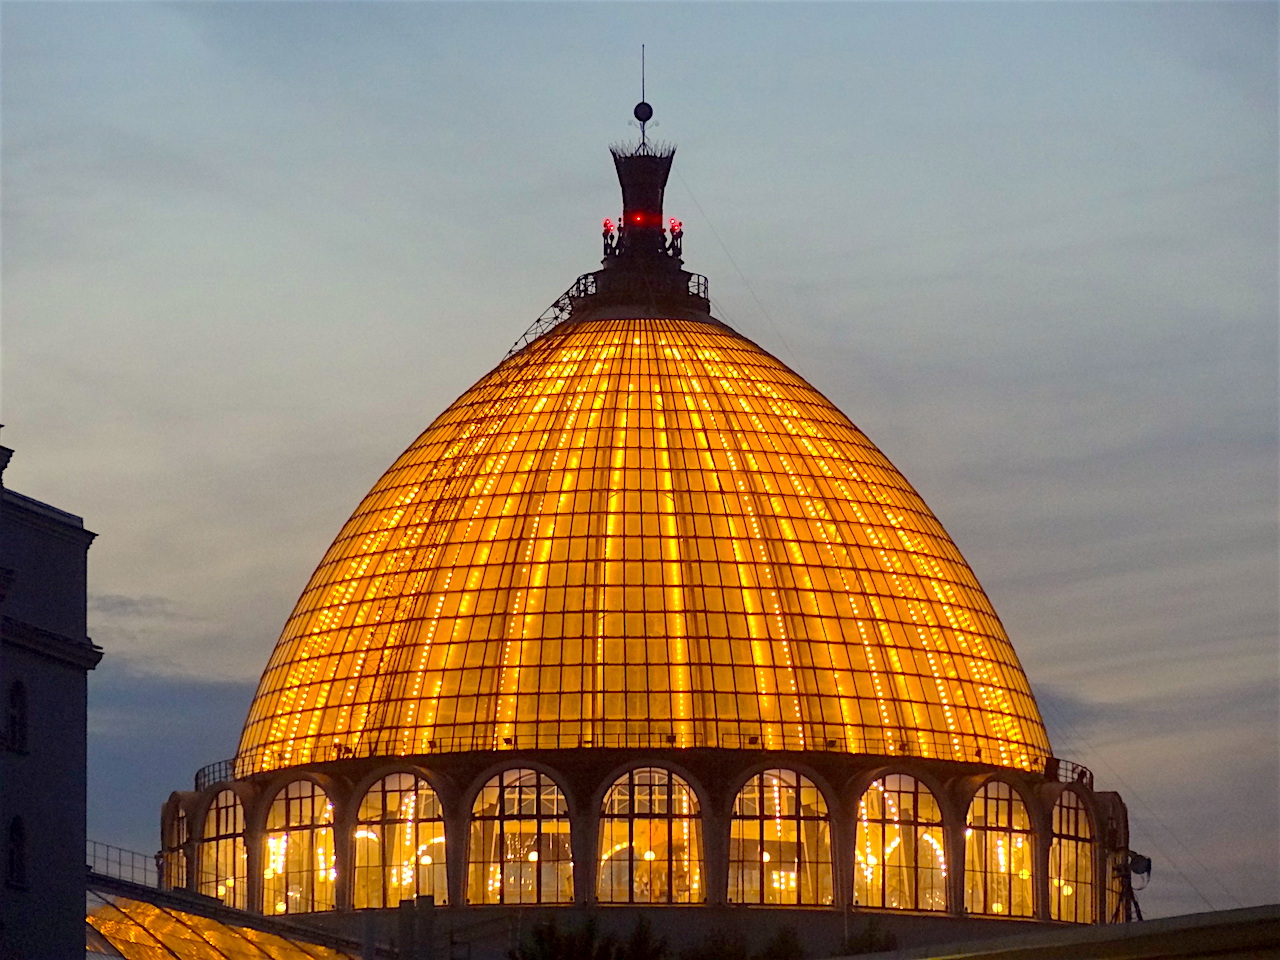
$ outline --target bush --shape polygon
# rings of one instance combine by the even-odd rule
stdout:
[[[641,917],[629,936],[616,947],[615,960],[666,960],[669,956],[666,938],[656,939],[647,918]]]
[[[716,931],[703,940],[681,951],[678,960],[749,960],[749,955],[740,937],[721,931]]]
[[[773,937],[761,950],[756,956],[757,960],[803,960],[804,954],[800,944],[796,929],[788,925],[779,928]]]
[[[851,933],[841,946],[840,954],[847,955],[867,954],[893,950],[897,948],[897,938],[892,932],[883,930],[877,917],[869,916],[859,929]]]
[[[600,936],[595,920],[590,920],[580,929],[562,932],[553,920],[535,924],[518,947],[508,952],[508,960],[670,960],[666,939],[655,938],[651,925],[642,917],[626,939],[619,941],[611,936]]]
[[[600,937],[594,920],[590,920],[579,930],[561,933],[554,921],[547,921],[535,924],[527,937],[519,946],[508,953],[509,960],[615,960],[617,949],[612,937]]]

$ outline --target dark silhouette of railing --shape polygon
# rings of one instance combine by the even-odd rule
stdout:
[[[597,273],[588,273],[578,277],[574,284],[559,297],[514,343],[504,358],[508,358],[519,352],[530,343],[571,317],[576,306],[584,300],[595,296],[598,292]],[[706,277],[698,274],[688,274],[687,291],[689,295],[705,300],[709,299],[709,285]]]
[[[307,764],[367,758],[523,750],[554,750],[588,748],[634,749],[723,749],[801,752],[829,752],[895,758],[899,757],[993,764],[1030,770],[1064,782],[1079,782],[1092,789],[1093,775],[1085,766],[1053,757],[1032,746],[1010,744],[1001,752],[996,744],[975,744],[970,736],[962,738],[958,747],[951,737],[916,733],[907,738],[875,737],[811,736],[755,734],[671,732],[625,733],[569,736],[553,734],[499,736],[494,734],[429,740],[423,745],[404,746],[398,739],[387,741],[372,739],[351,744],[340,742],[308,742],[299,747],[264,747],[208,765],[195,773],[196,790],[270,771]]]
[[[1078,783],[1092,791],[1094,787],[1094,774],[1086,767],[1072,761],[1056,758],[1050,758],[1045,769],[1045,775],[1050,779],[1064,783]]]
[[[159,887],[159,871],[156,857],[87,839],[86,844],[86,863],[90,871],[97,874],[149,887],[155,888]]]

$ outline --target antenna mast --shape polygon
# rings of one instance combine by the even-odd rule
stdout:
[[[642,43],[642,55],[641,86],[642,90],[641,103],[646,103],[645,90],[645,45]],[[641,135],[640,140],[642,148],[646,143],[646,135],[645,126],[647,118],[641,120],[640,125]]]

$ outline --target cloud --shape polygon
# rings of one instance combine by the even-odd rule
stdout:
[[[178,604],[166,598],[154,596],[95,595],[90,593],[87,603],[88,613],[106,618],[148,619],[166,621],[199,619],[180,609]]]

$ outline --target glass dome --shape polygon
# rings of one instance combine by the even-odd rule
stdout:
[[[535,748],[644,747],[816,750],[974,761],[1039,771],[1050,753],[1043,723],[1016,655],[986,595],[950,537],[906,479],[837,408],[782,362],[713,319],[594,319],[563,322],[508,358],[452,404],[386,471],[343,527],[301,595],[263,675],[240,742],[239,762],[246,773],[348,757]]]

